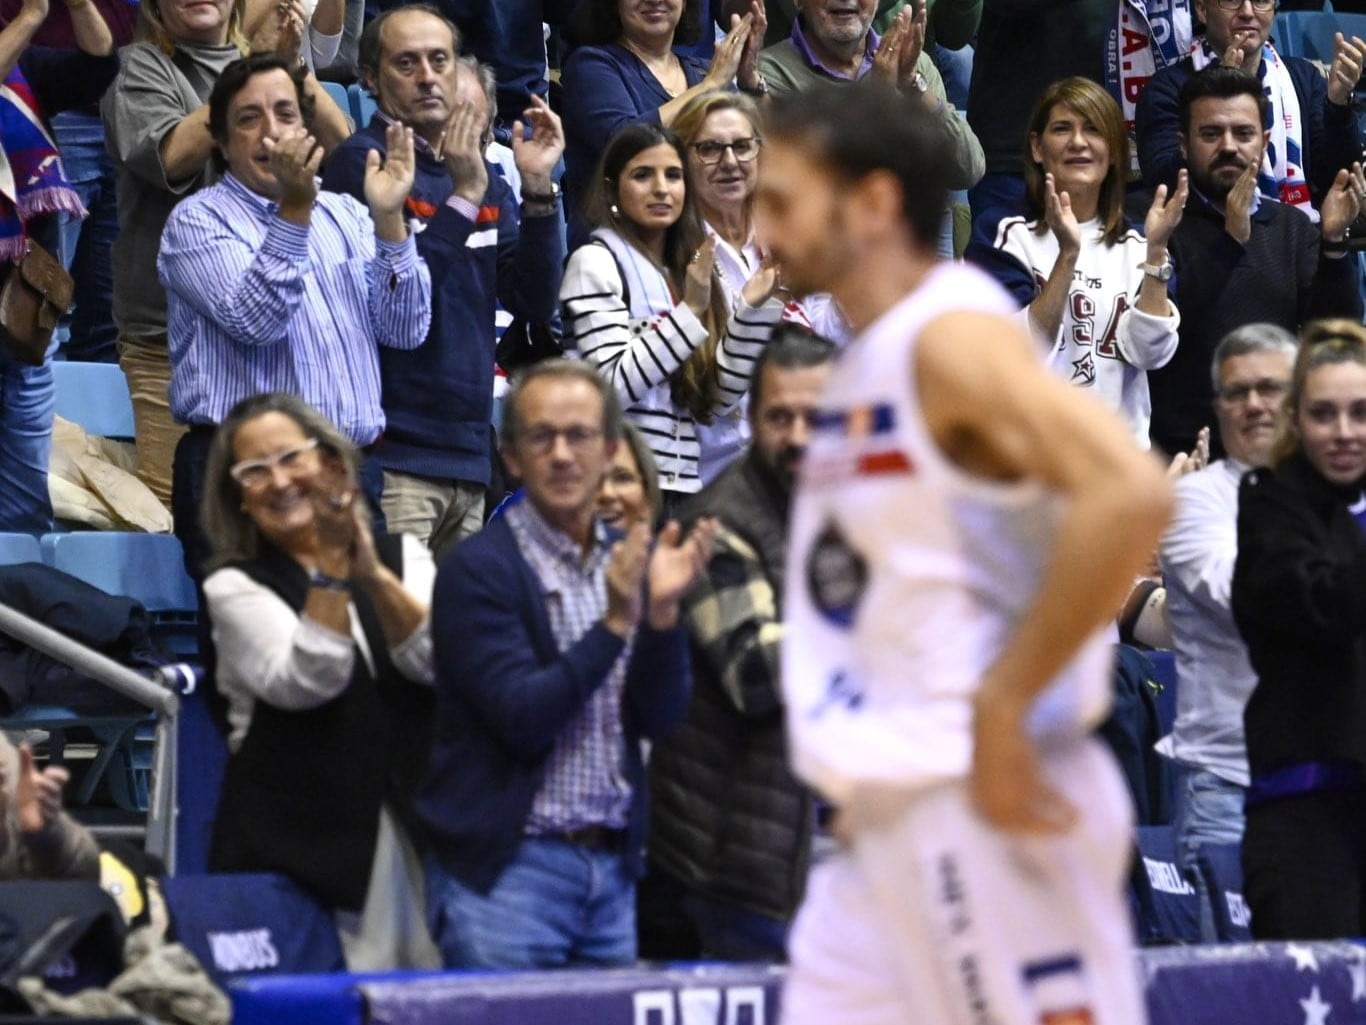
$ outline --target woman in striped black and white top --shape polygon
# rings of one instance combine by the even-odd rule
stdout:
[[[689,192],[682,145],[671,131],[644,122],[622,130],[606,148],[594,191],[584,197],[586,217],[596,226],[589,242],[572,253],[560,292],[567,343],[611,381],[623,399],[628,417],[643,432],[657,463],[666,514],[673,513],[682,497],[700,490],[698,427],[737,405],[747,391],[754,363],[784,307],[775,296],[777,270],[765,262],[748,280],[732,313],[715,269],[715,241],[707,236]]]

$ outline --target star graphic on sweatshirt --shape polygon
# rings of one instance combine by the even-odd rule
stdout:
[[[1285,948],[1287,954],[1295,960],[1297,972],[1307,970],[1318,971],[1319,967],[1315,955],[1310,947],[1298,944],[1290,943]]]

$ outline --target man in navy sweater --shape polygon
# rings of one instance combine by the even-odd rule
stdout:
[[[622,433],[622,412],[615,390],[585,362],[549,359],[527,369],[507,399],[502,454],[524,484],[525,496],[441,561],[431,605],[431,632],[437,669],[435,740],[428,775],[415,803],[430,838],[426,892],[428,923],[448,968],[534,968],[631,963],[635,957],[634,881],[641,868],[645,810],[641,737],[660,738],[682,721],[689,701],[688,653],[679,600],[698,578],[709,557],[716,522],[703,518],[684,541],[676,523],[666,527],[652,546],[648,526],[637,523],[624,538],[608,532],[595,514],[598,492]]]
[[[458,56],[459,36],[454,26],[433,9],[420,4],[387,11],[366,26],[358,51],[361,73],[380,107],[373,120],[328,158],[323,188],[360,195],[367,152],[385,152],[385,128],[394,120],[412,126],[418,145],[416,179],[407,206],[408,220],[433,278],[432,323],[426,340],[418,349],[381,360],[382,402],[388,426],[378,455],[386,471],[382,504],[389,530],[421,536],[436,551],[480,529],[485,489],[490,479],[490,446],[496,303],[533,323],[553,318],[566,253],[558,193],[550,176],[565,147],[559,118],[536,96],[513,130],[512,148],[523,185],[520,208],[509,186],[485,160],[496,86],[491,72],[472,58]]]

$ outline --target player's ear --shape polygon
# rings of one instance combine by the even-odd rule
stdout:
[[[867,238],[905,222],[903,185],[890,170],[879,169],[870,172],[857,181],[846,193],[846,210],[847,224],[862,237]]]

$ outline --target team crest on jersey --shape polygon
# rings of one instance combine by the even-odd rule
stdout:
[[[1089,1007],[1079,1007],[1061,1011],[1045,1012],[1040,1016],[1040,1025],[1094,1025],[1094,1017]]]
[[[852,407],[844,410],[824,410],[812,418],[812,431],[817,437],[840,438],[839,444],[825,459],[817,455],[812,461],[811,471],[832,477],[847,476],[873,476],[911,473],[913,465],[907,454],[899,447],[896,433],[897,411],[889,402]]]
[[[1047,959],[1028,963],[1022,966],[1022,975],[1039,1012],[1039,1025],[1094,1025],[1094,1017],[1088,1002],[1083,962],[1079,953],[1071,952]]]
[[[840,528],[831,522],[820,533],[814,541],[807,559],[806,580],[813,604],[825,619],[846,630],[852,627],[857,609],[867,585],[868,571],[866,561],[851,547]]]

